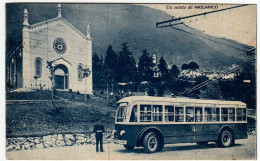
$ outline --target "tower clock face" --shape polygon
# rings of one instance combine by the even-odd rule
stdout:
[[[59,38],[55,39],[55,40],[53,44],[53,48],[56,53],[61,54],[61,55],[66,53],[67,49],[67,45],[66,44],[62,38]]]

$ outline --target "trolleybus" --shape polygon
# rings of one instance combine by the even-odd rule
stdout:
[[[189,143],[206,144],[209,142],[214,142],[223,147],[228,147],[234,144],[236,139],[247,139],[247,115],[246,104],[238,101],[206,100],[201,99],[179,98],[154,97],[148,96],[132,96],[121,99],[117,104],[118,106],[115,119],[115,138],[118,143],[123,144],[126,149],[133,149],[135,146],[140,147],[144,147],[145,151],[149,153],[162,150],[165,144],[182,143]]]

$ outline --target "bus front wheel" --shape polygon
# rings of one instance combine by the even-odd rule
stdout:
[[[148,133],[144,138],[143,143],[143,144],[145,151],[149,153],[152,153],[158,150],[159,142],[159,141],[155,133],[153,132]]]
[[[230,131],[226,130],[224,130],[220,135],[218,143],[221,147],[227,147],[231,146],[234,142],[233,136],[232,135]]]
[[[125,145],[124,146],[127,150],[131,150],[136,146],[131,146]]]

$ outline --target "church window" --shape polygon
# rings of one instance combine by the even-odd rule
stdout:
[[[39,79],[42,75],[42,63],[40,59],[36,59],[35,62],[35,77],[36,75]]]
[[[56,53],[61,55],[66,53],[67,49],[67,46],[65,42],[62,38],[59,38],[55,39],[55,40],[53,44],[53,48]]]
[[[83,77],[83,73],[82,66],[80,64],[78,67],[78,81],[81,82],[82,82]]]

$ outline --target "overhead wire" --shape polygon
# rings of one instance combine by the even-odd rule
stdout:
[[[210,83],[218,80],[224,77],[225,75],[230,74],[242,69],[246,66],[255,62],[256,60],[257,59],[252,59],[254,60],[251,60],[239,66],[228,71],[227,71],[217,78],[213,78],[203,82],[184,92],[179,95],[183,95],[187,94],[186,95],[192,92],[201,88]]]
[[[251,49],[253,48],[246,45],[243,44],[243,45],[240,43],[235,42],[232,40],[221,38],[221,39],[229,42],[243,47],[246,48]]]
[[[252,48],[251,48],[247,46],[242,46],[242,45],[235,42],[234,42],[227,40],[225,41],[228,41],[234,44],[239,45],[242,47],[250,49],[248,51],[240,49],[240,48],[225,44],[226,43],[218,42],[218,41],[207,38],[200,35],[177,28],[173,27],[173,26],[177,25],[182,24],[186,26],[188,26],[183,23],[184,22],[172,24],[170,23],[174,21],[179,21],[183,19],[186,19],[194,17],[201,16],[218,12],[224,11],[241,7],[248,6],[248,4],[244,4],[240,5],[232,7],[222,9],[208,12],[201,13],[188,16],[176,18],[172,17],[172,18],[173,19],[160,22],[157,22],[156,25],[157,28],[171,27],[176,30],[180,31],[197,36],[201,38],[206,39],[213,42],[218,43],[231,48],[244,52],[246,52],[246,54],[248,54],[252,52]],[[163,25],[161,24],[166,24],[164,23],[169,23],[171,24]],[[158,26],[161,25],[163,26]]]
[[[199,16],[204,16],[202,15],[206,16],[205,15],[218,12],[228,10],[237,8],[246,6],[249,4],[242,4],[244,5],[240,5],[232,7],[222,9],[213,11],[207,12],[202,13],[188,16],[182,17],[177,18],[173,19],[160,22],[157,22],[156,25],[158,29],[158,25],[171,22],[175,21],[179,21],[180,20],[194,17]]]
[[[201,38],[206,39],[213,42],[218,43],[225,46],[235,49],[240,51],[245,52],[247,53],[248,51],[240,49],[241,48],[234,47],[221,42],[219,42],[215,40],[213,40],[209,38],[204,37],[200,35],[187,31],[181,29],[171,26],[173,29],[183,32],[189,34],[196,36]]]

